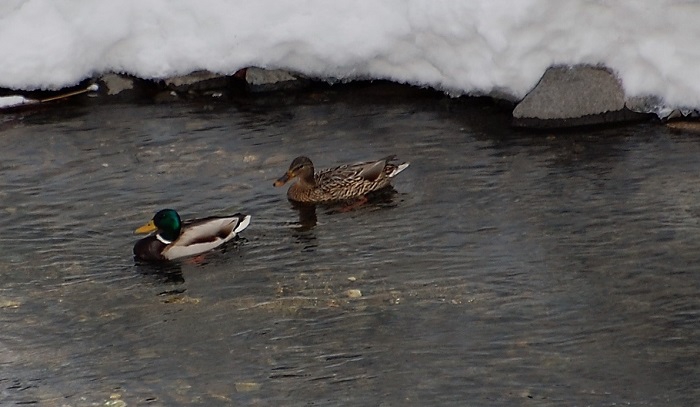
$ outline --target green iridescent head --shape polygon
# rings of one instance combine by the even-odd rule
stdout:
[[[177,239],[180,234],[182,222],[177,212],[171,209],[164,209],[157,212],[149,223],[138,228],[135,232],[136,234],[150,233],[157,230],[158,234],[161,238],[171,242]]]

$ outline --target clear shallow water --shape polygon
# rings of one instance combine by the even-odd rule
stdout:
[[[0,131],[1,205],[0,322],[0,402],[4,405],[261,405],[694,405],[700,400],[700,278],[696,267],[700,258],[700,140],[695,134],[673,133],[661,126],[644,125],[574,134],[527,134],[509,129],[507,116],[489,107],[431,99],[377,102],[377,98],[348,95],[313,104],[228,106],[172,105],[82,107],[3,117]],[[272,183],[300,153],[310,156],[319,167],[397,154],[412,165],[394,181],[396,192],[390,202],[340,214],[319,207],[311,219],[295,210]],[[254,216],[241,241],[207,256],[203,263],[181,262],[165,269],[133,264],[133,230],[163,206],[178,209],[184,217],[243,211]]]

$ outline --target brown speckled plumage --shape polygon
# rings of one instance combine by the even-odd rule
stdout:
[[[393,164],[396,157],[392,155],[379,160],[339,166],[322,170],[318,172],[314,172],[313,164],[309,158],[301,156],[294,159],[287,172],[274,183],[275,186],[281,186],[293,178],[299,178],[287,191],[287,195],[290,200],[306,203],[319,203],[349,200],[362,197],[366,194],[389,186],[392,178],[405,169],[410,163]]]

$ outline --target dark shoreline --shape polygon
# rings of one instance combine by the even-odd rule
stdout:
[[[654,114],[649,100],[625,100],[622,88],[610,70],[600,67],[577,66],[573,67],[551,67],[538,84],[523,100],[515,100],[507,94],[451,96],[440,90],[384,80],[362,80],[332,83],[328,80],[314,79],[286,71],[255,68],[242,69],[233,75],[220,75],[204,71],[161,80],[147,80],[128,75],[110,73],[87,79],[74,86],[55,91],[38,90],[24,91],[0,88],[0,97],[21,96],[37,103],[50,98],[51,102],[0,107],[0,113],[31,110],[68,103],[94,104],[113,103],[175,103],[185,101],[201,101],[207,103],[283,103],[317,103],[332,99],[336,94],[358,93],[386,101],[422,98],[445,101],[449,103],[487,103],[495,105],[510,115],[512,126],[529,130],[577,129],[612,125],[616,126],[645,121],[662,122],[686,117],[677,110],[662,118]],[[84,91],[89,85],[99,85],[97,92]],[[86,94],[61,98],[81,90]]]

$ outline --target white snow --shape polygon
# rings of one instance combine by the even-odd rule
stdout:
[[[32,104],[38,102],[32,99],[28,99],[22,96],[6,96],[4,97],[0,97],[0,109],[21,106],[19,105]]]
[[[318,0],[259,0],[249,1],[213,0],[1,0],[0,11],[0,86],[16,89],[54,89],[75,84],[82,79],[105,72],[129,73],[144,78],[164,78],[203,69],[227,75],[247,66],[288,69],[316,77],[345,80],[361,78],[386,79],[437,88],[453,94],[483,94],[497,90],[522,99],[550,65],[583,63],[609,66],[620,78],[628,96],[656,96],[668,107],[700,107],[700,23],[700,2],[688,0],[369,0],[338,1]]]

